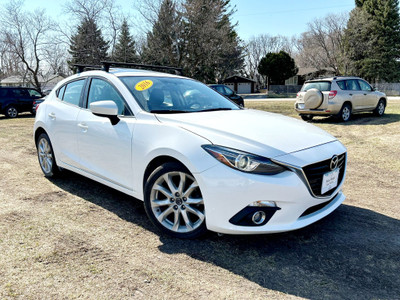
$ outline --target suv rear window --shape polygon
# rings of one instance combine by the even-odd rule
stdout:
[[[307,91],[310,89],[315,88],[319,90],[320,91],[330,91],[331,89],[331,82],[327,81],[314,81],[312,82],[306,82],[303,86],[301,90],[302,91],[306,92]]]

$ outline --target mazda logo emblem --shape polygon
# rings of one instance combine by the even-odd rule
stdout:
[[[335,155],[331,158],[330,165],[330,169],[333,170],[337,168],[338,166],[339,159],[337,155]]]

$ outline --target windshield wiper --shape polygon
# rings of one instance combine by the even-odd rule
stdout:
[[[216,111],[231,110],[233,109],[231,108],[210,108],[212,109],[208,109],[196,111],[197,112],[205,112]]]
[[[163,114],[179,113],[188,113],[188,111],[180,110],[151,110],[150,113]]]

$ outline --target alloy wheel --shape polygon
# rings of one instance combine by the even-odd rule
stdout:
[[[205,222],[204,203],[197,181],[190,175],[181,171],[172,171],[164,174],[157,178],[152,187],[150,195],[150,204],[153,215],[164,228],[176,233],[188,233],[193,231],[200,227]]]
[[[50,173],[52,171],[53,161],[53,157],[52,150],[47,140],[43,137],[39,140],[38,146],[38,150],[39,162],[41,167],[46,174]]]

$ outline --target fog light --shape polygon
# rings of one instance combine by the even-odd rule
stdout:
[[[252,203],[248,206],[253,207],[277,207],[276,202],[272,201],[256,201]]]
[[[266,218],[266,215],[264,211],[258,211],[253,214],[252,219],[253,223],[258,225],[264,222]]]

